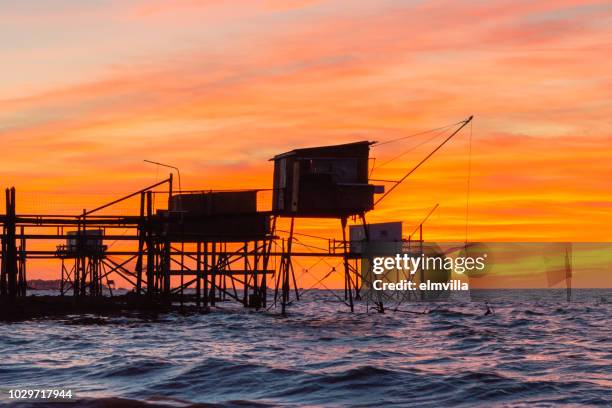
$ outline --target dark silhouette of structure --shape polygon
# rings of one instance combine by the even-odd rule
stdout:
[[[62,270],[60,291],[62,295],[68,290],[72,289],[75,298],[81,296],[101,296],[105,279],[108,284],[108,275],[103,274],[104,265],[103,261],[106,257],[107,246],[103,245],[103,230],[99,228],[93,229],[87,229],[83,226],[79,226],[79,229],[75,231],[69,231],[66,233],[67,239],[65,245],[59,245],[57,248],[57,257],[61,259],[61,272]],[[72,266],[67,269],[67,264],[72,260]],[[65,284],[70,282],[70,288]]]
[[[375,186],[368,183],[369,149],[372,142],[363,141],[347,144],[294,150],[274,157],[274,183],[273,210],[276,214],[291,217],[341,218],[362,214],[373,209]]]
[[[365,242],[369,240],[365,214],[374,208],[375,194],[384,192],[383,188],[368,183],[369,152],[373,142],[363,141],[354,143],[292,150],[274,157],[274,180],[271,211],[258,211],[258,190],[210,191],[173,191],[173,175],[159,182],[93,209],[74,216],[47,214],[16,214],[16,188],[6,189],[6,211],[0,218],[2,237],[0,280],[0,303],[9,311],[14,299],[26,297],[26,271],[28,259],[61,259],[61,295],[79,301],[104,297],[106,289],[113,298],[112,286],[118,276],[131,286],[130,302],[140,306],[194,303],[196,307],[205,309],[221,300],[233,299],[247,307],[270,309],[279,301],[284,314],[293,289],[298,300],[299,294],[292,257],[341,257],[344,268],[344,300],[352,311],[361,286],[358,260],[360,255],[350,251],[346,224],[351,216],[362,221]],[[339,219],[342,231],[342,240],[328,240],[328,248],[314,251],[296,251],[295,220],[304,218]],[[130,199],[139,199],[138,213],[130,215],[103,215],[102,212]],[[52,249],[26,248],[27,242],[57,240],[65,242]],[[287,218],[290,224],[287,238],[279,238],[276,227],[278,218]],[[439,146],[416,166],[419,166],[470,121],[470,117]],[[124,242],[124,248],[114,249],[109,243]],[[186,288],[195,288],[195,295],[186,293]],[[391,190],[404,180],[415,168],[395,184]],[[274,294],[271,302],[268,295],[273,285]]]
[[[281,260],[280,277],[283,289],[282,306],[284,311],[288,299],[290,274],[295,284],[295,273],[291,260],[295,218],[335,218],[340,220],[342,231],[342,240],[339,247],[333,247],[334,252],[340,250],[344,258],[344,297],[353,312],[353,297],[359,297],[359,272],[356,265],[351,265],[346,230],[348,217],[358,216],[366,226],[365,213],[373,209],[375,192],[380,190],[368,182],[369,150],[373,142],[363,141],[348,144],[292,150],[274,157],[273,212],[278,215],[291,218],[291,223],[287,249]]]

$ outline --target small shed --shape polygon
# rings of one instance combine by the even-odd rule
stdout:
[[[273,157],[274,166],[273,213],[297,217],[338,218],[362,213],[373,209],[375,186],[368,183],[369,148],[372,142],[363,141],[347,144],[299,149],[293,150]]]
[[[171,197],[169,211],[159,209],[158,214],[162,220],[163,229],[158,232],[172,242],[240,242],[267,239],[271,232],[269,213],[257,211],[257,190],[237,190],[235,191],[207,191],[177,194]]]
[[[68,231],[66,234],[66,244],[58,246],[58,250],[62,256],[68,257],[81,256],[102,256],[108,247],[103,244],[104,231],[101,229],[86,229],[88,230],[72,231]]]
[[[398,253],[402,252],[402,222],[386,222],[384,223],[375,223],[367,224],[367,234],[363,225],[349,225],[350,254],[361,254],[365,252]]]
[[[257,190],[245,190],[243,191],[209,191],[193,193],[183,193],[172,196],[170,203],[170,210],[176,212],[182,212],[188,215],[198,216],[205,215],[223,215],[252,214],[257,212]]]

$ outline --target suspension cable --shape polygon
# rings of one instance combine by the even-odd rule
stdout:
[[[427,130],[401,137],[382,142],[377,142],[372,145],[372,147],[377,147],[406,139],[411,138],[429,133],[437,131],[442,130],[456,126],[464,122],[463,120],[459,122],[432,129]]]
[[[436,139],[441,136],[449,130],[444,128],[444,130],[437,132],[434,136],[423,141],[417,144],[402,152],[396,156],[376,166],[373,165],[370,175],[371,176],[375,169],[379,169],[384,166],[400,158],[422,146]]]
[[[472,145],[473,125],[473,121],[470,124],[470,130],[468,142],[469,149],[468,152],[468,165],[466,193],[465,223],[465,242],[467,245],[468,239],[468,233],[469,211],[469,206],[471,187],[471,174],[472,168],[471,170],[472,164],[471,166],[472,158]]]
[[[386,197],[406,179],[423,164],[449,141],[461,130],[469,123],[473,120],[473,116],[470,116],[469,118],[461,122],[461,126],[458,128],[440,144],[426,156],[415,166],[409,171],[399,180],[386,192],[373,204],[376,205],[382,201]]]

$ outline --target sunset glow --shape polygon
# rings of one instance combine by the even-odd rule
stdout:
[[[612,233],[612,100],[612,6],[607,2],[573,0],[490,2],[396,1],[366,2],[305,1],[246,1],[241,5],[210,1],[15,2],[0,6],[0,48],[3,54],[0,81],[0,187],[16,186],[18,211],[39,213],[78,212],[161,180],[169,172],[142,161],[147,158],[180,167],[183,189],[272,188],[273,155],[296,148],[364,140],[385,141],[453,123],[474,114],[473,127],[468,127],[369,214],[369,222],[402,220],[407,235],[437,202],[441,205],[426,225],[426,240],[465,240],[476,241],[609,241]],[[434,140],[377,170],[375,166],[428,139],[418,137],[372,149],[375,179],[398,179],[437,144]],[[337,225],[324,221],[303,221],[299,231],[339,236]],[[467,195],[470,134],[472,155],[469,201]]]

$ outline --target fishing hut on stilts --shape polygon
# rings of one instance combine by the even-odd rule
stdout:
[[[357,240],[367,243],[371,238],[365,215],[471,121],[471,117],[454,125],[456,129],[410,171],[386,189],[370,177],[370,150],[377,143],[368,141],[291,150],[274,157],[273,188],[260,190],[181,190],[175,190],[173,173],[163,180],[100,206],[71,215],[17,213],[15,188],[6,189],[5,211],[1,218],[0,314],[4,316],[29,307],[26,271],[29,260],[59,260],[61,275],[60,295],[39,308],[39,315],[64,306],[66,312],[88,311],[86,306],[96,299],[96,305],[115,309],[188,308],[204,311],[224,301],[235,301],[249,308],[269,310],[279,304],[284,314],[294,295],[299,300],[300,293],[293,263],[299,257],[331,257],[340,261],[344,279],[344,301],[352,312],[364,284],[359,262],[363,254],[351,249],[352,242],[348,230],[349,220],[354,220],[360,228]],[[328,247],[303,252],[298,241],[300,222],[305,219],[338,220],[342,239],[328,239]],[[271,206],[261,211],[261,193],[272,191]],[[112,213],[113,208],[132,202],[128,214]],[[115,289],[117,280],[128,286],[129,292],[120,296]],[[289,231],[281,231],[277,226],[279,219],[289,223]],[[281,239],[280,232],[288,234]]]
[[[281,288],[281,304],[283,314],[289,300],[290,286],[290,278],[293,282],[297,299],[299,297],[292,260],[292,253],[296,219],[311,218],[336,219],[340,221],[342,240],[330,250],[334,253],[340,252],[343,258],[344,272],[344,297],[352,312],[354,308],[354,299],[359,297],[360,284],[358,270],[350,264],[349,242],[347,238],[347,220],[351,217],[359,217],[365,228],[366,224],[365,213],[373,209],[375,192],[380,191],[378,187],[369,183],[368,179],[370,142],[364,141],[348,144],[292,150],[274,157],[273,214],[278,217],[290,218],[290,227],[286,247],[282,255],[275,293]]]

